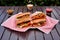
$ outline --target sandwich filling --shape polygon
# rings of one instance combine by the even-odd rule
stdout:
[[[26,27],[30,25],[30,21],[24,21],[26,22],[18,23],[17,26],[21,28]]]

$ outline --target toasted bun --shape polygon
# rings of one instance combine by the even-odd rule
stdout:
[[[31,19],[29,15],[30,15],[30,12],[26,12],[24,13],[18,14],[16,17],[16,22],[19,23],[26,21],[32,20]],[[27,16],[26,17],[26,15],[27,15]]]
[[[42,19],[46,18],[46,16],[43,12],[36,12],[32,14],[31,17],[33,19],[41,19],[44,18]]]
[[[37,20],[32,20],[33,23],[44,22],[46,22],[46,19],[35,19]]]
[[[30,21],[30,19],[25,19],[27,20],[21,20],[23,21],[17,20],[16,19],[16,24],[28,21]]]
[[[43,13],[44,12],[37,11],[36,12],[31,15],[31,16],[35,16],[35,15]]]
[[[25,15],[30,15],[30,12],[27,12],[19,14],[16,16],[16,18],[21,17]]]

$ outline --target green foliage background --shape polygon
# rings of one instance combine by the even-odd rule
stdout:
[[[28,0],[0,0],[0,6],[22,6],[28,4]],[[54,5],[60,6],[60,0],[30,0],[32,4],[40,6],[56,6]]]

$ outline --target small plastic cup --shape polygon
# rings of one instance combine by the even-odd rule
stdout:
[[[27,4],[27,6],[28,10],[32,10],[33,8],[33,4]]]
[[[8,8],[7,13],[10,15],[12,15],[14,11],[15,10],[9,9]]]
[[[46,8],[46,15],[47,15],[51,17],[51,15],[52,9],[50,8]]]

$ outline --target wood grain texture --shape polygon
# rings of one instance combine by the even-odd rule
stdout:
[[[7,19],[8,17],[6,13],[6,10],[9,9],[5,7],[6,9],[5,10],[0,17],[0,39],[1,39],[3,34],[5,30],[5,28],[1,26],[1,23]]]
[[[29,29],[28,31],[24,32],[17,32],[9,29],[2,26],[1,27],[1,23],[5,21],[7,18],[8,20],[9,15],[7,14],[6,10],[10,8],[14,10],[13,15],[18,13],[21,12],[29,12],[33,13],[37,11],[41,11],[45,13],[46,13],[46,10],[45,9],[49,6],[42,6],[44,7],[40,6],[35,6],[34,5],[33,10],[28,10],[26,6],[7,6],[3,7],[0,7],[0,40],[60,40],[60,22],[55,26],[49,34],[46,34],[42,32],[37,29]],[[52,18],[60,20],[60,7],[49,7],[53,9],[53,13],[52,11],[51,16]]]

